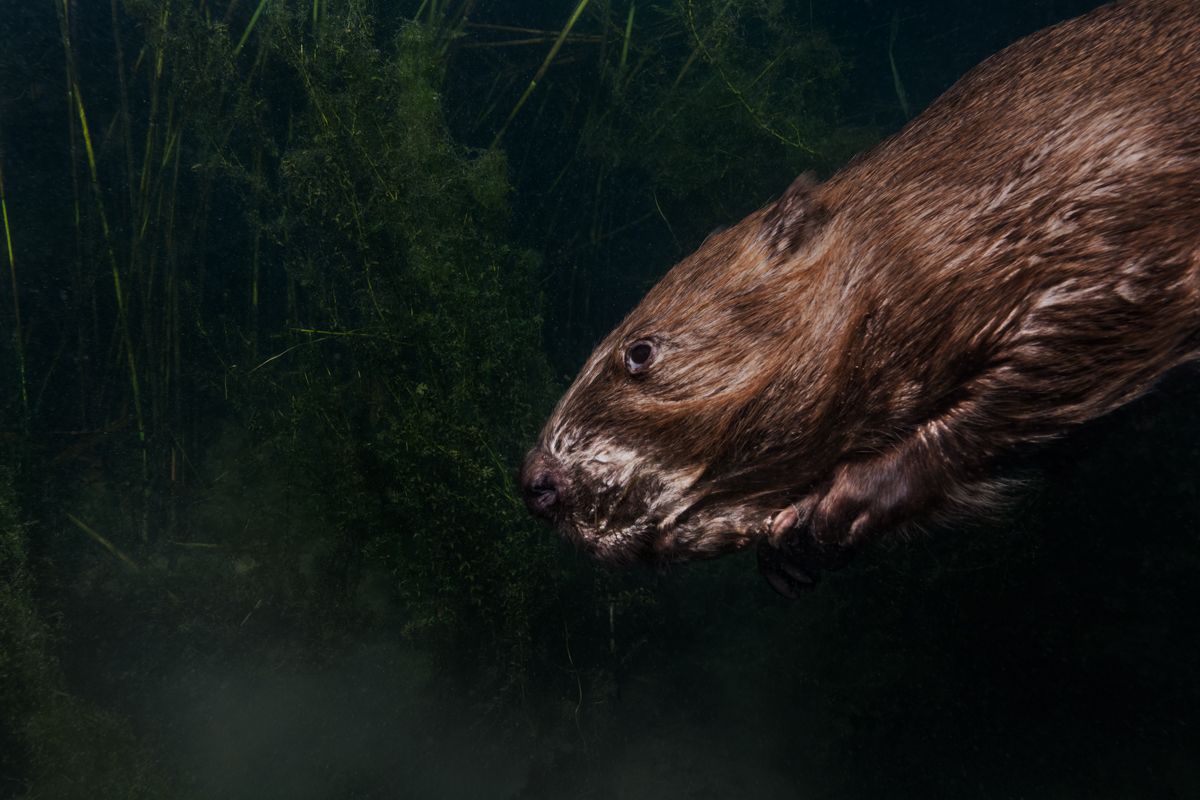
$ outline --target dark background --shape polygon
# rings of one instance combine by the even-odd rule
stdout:
[[[1084,2],[819,2],[694,0],[657,4],[630,3],[591,0],[525,103],[517,106],[576,5],[526,2],[0,2],[0,164],[12,257],[0,251],[0,376],[0,797],[804,797],[1194,797],[1199,790],[1200,503],[1194,369],[1170,377],[1149,396],[1014,465],[1027,487],[1005,520],[878,545],[794,604],[773,596],[747,556],[664,570],[606,571],[577,555],[527,518],[513,490],[514,467],[589,349],[674,262],[709,234],[760,206],[806,169],[824,176],[903,124],[974,64],[1024,34],[1097,5]]]

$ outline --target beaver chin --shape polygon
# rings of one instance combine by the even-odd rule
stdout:
[[[585,525],[567,523],[561,533],[595,560],[610,566],[627,566],[634,563],[661,564],[703,560],[737,552],[746,548],[766,535],[769,519],[756,508],[734,508],[716,509],[682,519],[677,515],[668,515],[658,522],[645,515],[630,524],[615,527],[602,520]]]
[[[655,531],[652,524],[637,524],[618,529],[605,531],[601,533],[593,531],[583,532],[575,531],[568,537],[573,541],[593,559],[608,566],[621,567],[655,560],[653,543]]]

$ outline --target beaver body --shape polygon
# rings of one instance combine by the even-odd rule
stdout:
[[[988,507],[997,497],[991,471],[997,458],[1019,445],[1049,439],[1138,397],[1169,369],[1200,355],[1200,4],[1194,0],[1136,0],[1107,6],[1024,39],[972,70],[902,131],[821,184],[802,176],[779,200],[712,238],[673,269],[596,349],[554,412],[521,472],[527,503],[584,548],[608,562],[707,557],[760,543],[760,563],[777,588],[790,592],[812,581],[816,568],[844,546],[921,521]]]

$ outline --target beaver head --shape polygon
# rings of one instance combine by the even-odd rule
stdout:
[[[771,513],[814,465],[794,465],[791,454],[814,450],[795,441],[806,428],[795,423],[810,412],[817,393],[805,390],[817,382],[805,370],[815,362],[801,356],[821,331],[821,309],[804,311],[804,283],[819,280],[820,230],[827,220],[813,180],[803,175],[777,203],[708,238],[696,252],[674,267],[596,348],[546,424],[521,473],[526,502],[533,512],[554,522],[563,534],[602,561],[673,560],[720,555],[746,547],[765,532]]]

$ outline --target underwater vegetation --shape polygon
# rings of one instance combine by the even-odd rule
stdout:
[[[661,273],[714,229],[758,207],[804,169],[827,173],[899,125],[973,63],[1023,33],[1096,4],[1083,2],[996,4],[570,0],[564,4],[493,0],[46,0],[0,0],[0,270],[0,797],[916,797],[1188,796],[1197,784],[1197,619],[1196,478],[1200,432],[1186,406],[1196,382],[1183,375],[1152,398],[1049,453],[1040,490],[1005,527],[900,546],[838,576],[798,606],[775,599],[743,558],[659,572],[608,572],[576,556],[528,517],[513,486],[518,461],[581,358]]]

